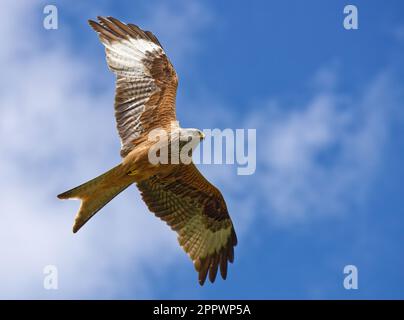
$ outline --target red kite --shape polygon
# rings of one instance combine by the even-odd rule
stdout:
[[[112,17],[98,17],[98,22],[90,20],[89,24],[97,33],[105,49],[107,62],[110,69],[116,76],[115,113],[119,135],[121,139],[121,155],[123,159],[120,164],[100,176],[57,196],[61,199],[79,198],[82,204],[76,216],[72,232],[77,232],[88,220],[117,195],[132,184],[136,184],[140,191],[143,199],[150,211],[163,220],[178,234],[179,243],[192,260],[199,275],[199,283],[203,285],[209,272],[209,279],[213,284],[219,268],[223,279],[226,279],[228,262],[233,262],[237,237],[223,197],[220,191],[204,178],[193,163],[187,164],[182,163],[154,164],[149,160],[149,149],[156,143],[147,138],[153,129],[163,129],[171,134],[174,130],[180,132],[180,143],[192,137],[204,138],[201,130],[180,128],[176,119],[175,104],[178,81],[177,75],[163,48],[155,36],[150,31],[144,31],[134,24],[125,24]]]

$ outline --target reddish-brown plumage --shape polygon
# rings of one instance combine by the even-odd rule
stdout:
[[[166,222],[178,235],[179,243],[191,258],[199,275],[199,283],[203,285],[208,275],[211,282],[215,281],[218,270],[224,280],[227,276],[228,262],[232,263],[234,258],[234,248],[237,244],[236,234],[221,192],[203,177],[194,164],[152,164],[148,156],[148,151],[155,142],[148,139],[148,134],[154,129],[164,129],[169,134],[176,119],[175,103],[178,80],[175,70],[156,37],[150,31],[144,31],[132,24],[125,24],[112,17],[98,17],[99,22],[89,21],[90,26],[96,31],[105,47],[108,66],[117,75],[115,102],[115,114],[122,145],[121,152],[123,159],[121,164],[104,174],[78,187],[59,195],[61,199],[78,198],[83,201],[76,218],[74,232],[81,228],[92,216],[114,197],[132,183],[136,183],[148,208],[158,217]]]

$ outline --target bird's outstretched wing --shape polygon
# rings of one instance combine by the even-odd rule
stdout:
[[[98,17],[98,23],[89,19],[89,24],[98,34],[101,41],[105,47],[107,63],[109,67],[116,75],[115,113],[118,131],[121,139],[121,156],[126,156],[134,147],[138,139],[146,136],[153,128],[166,128],[176,119],[175,110],[175,101],[178,79],[175,71],[158,40],[151,32],[142,30],[133,24],[125,24],[112,17]]]
[[[219,267],[223,280],[227,275],[227,262],[233,262],[234,256],[234,247],[237,243],[237,238],[221,192],[208,181],[204,177],[192,163],[188,165],[178,165],[174,172],[165,178],[154,176],[137,184],[143,198],[150,210],[158,217],[166,222],[178,235],[179,243],[188,254],[194,263],[195,268],[199,274],[199,283],[203,285],[209,272],[209,281],[214,282]]]

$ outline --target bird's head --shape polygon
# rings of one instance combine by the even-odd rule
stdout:
[[[195,128],[181,128],[180,131],[179,135],[180,141],[181,142],[185,143],[193,141],[198,142],[198,143],[205,138],[205,134],[200,130]]]

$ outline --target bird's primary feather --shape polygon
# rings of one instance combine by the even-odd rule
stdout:
[[[166,222],[178,235],[179,243],[188,254],[194,263],[196,269],[199,273],[199,281],[202,286],[209,272],[209,281],[214,282],[219,265],[222,277],[226,279],[228,261],[233,263],[233,247],[237,245],[237,240],[233,225],[227,210],[226,204],[220,191],[207,181],[193,164],[188,165],[180,165],[168,176],[161,178],[154,176],[137,184],[147,207],[158,217]]]

